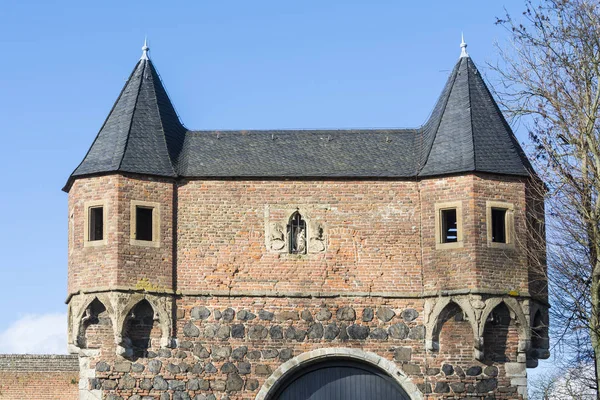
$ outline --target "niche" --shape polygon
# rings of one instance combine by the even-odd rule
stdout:
[[[114,335],[112,323],[104,304],[95,298],[89,305],[84,312],[79,329],[78,340],[78,347],[85,349],[96,349],[108,346],[114,342]]]
[[[131,310],[127,316],[123,332],[123,346],[132,352],[127,351],[134,359],[147,357],[149,348],[154,347],[152,341],[160,341],[161,333],[155,317],[155,313],[153,308],[147,300],[142,300]]]
[[[458,363],[462,361],[471,361],[473,357],[474,336],[472,327],[464,312],[460,306],[454,302],[450,302],[440,313],[435,329],[433,333],[434,348],[438,349],[440,360],[452,363]]]
[[[501,303],[495,307],[489,315],[485,323],[484,334],[484,355],[485,361],[492,362],[515,362],[517,359],[519,336],[515,317],[508,308],[505,303]]]

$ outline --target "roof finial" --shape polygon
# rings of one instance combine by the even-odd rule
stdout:
[[[144,44],[142,48],[143,51],[142,55],[140,59],[143,60],[148,60],[148,54],[149,48],[147,44],[147,37],[145,37]]]
[[[460,58],[466,57],[470,57],[469,56],[466,50],[467,45],[464,40],[464,36],[462,32],[461,34],[461,43],[460,45],[461,49],[461,53]]]

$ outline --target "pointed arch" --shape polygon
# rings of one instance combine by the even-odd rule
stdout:
[[[130,295],[129,299],[121,309],[118,315],[118,332],[116,336],[116,342],[122,347],[117,350],[119,354],[127,356],[134,356],[131,339],[127,334],[128,323],[132,316],[132,311],[135,320],[135,310],[138,305],[143,302],[145,310],[142,314],[147,314],[152,313],[152,326],[159,330],[160,334],[160,347],[169,347],[171,343],[171,319],[168,312],[159,303],[153,296],[137,293]],[[144,321],[137,321],[139,327],[143,330],[142,326],[148,325],[149,319],[148,315],[140,316]]]
[[[531,344],[532,356],[536,359],[547,359],[550,355],[549,349],[548,328],[548,313],[539,307],[533,316],[531,324]]]
[[[161,335],[160,328],[155,322],[158,318],[155,318],[156,313],[152,305],[145,299],[141,299],[131,310],[127,315],[123,325],[122,332],[123,344],[131,351],[129,355],[136,358],[146,357],[149,349],[153,347],[152,342],[152,338],[160,339]]]
[[[438,299],[430,315],[426,331],[426,342],[428,350],[435,351],[439,350],[439,335],[445,322],[444,317],[446,317],[447,312],[451,312],[454,307],[458,307],[462,312],[471,329],[472,346],[476,348],[478,343],[477,326],[477,319],[474,311],[471,305],[467,299],[454,298],[450,297]]]
[[[299,211],[295,211],[290,217],[288,221],[287,229],[288,243],[288,249],[289,253],[294,254],[306,254],[307,250],[307,225],[305,220]]]
[[[528,340],[521,337],[528,337],[529,333],[522,332],[529,327],[527,322],[522,322],[524,318],[520,320],[518,314],[510,304],[503,300],[491,302],[484,312],[480,324],[481,336],[483,340],[483,353],[484,359],[490,362],[517,362],[519,358],[519,353],[526,351]]]
[[[114,334],[113,323],[109,313],[103,302],[98,299],[98,297],[94,297],[84,309],[78,323],[76,338],[76,343],[79,348],[84,349],[97,349],[103,347],[107,342],[111,344],[114,340]]]
[[[517,323],[519,334],[519,340],[528,344],[530,340],[529,322],[517,300],[513,298],[491,298],[486,301],[486,305],[482,313],[481,320],[479,327],[479,336],[483,336],[485,326],[485,322],[488,318],[490,314],[499,304],[504,303],[509,310],[514,314]],[[524,347],[521,351],[526,351]]]
[[[89,307],[96,301],[102,304],[106,311],[108,318],[110,318],[110,322],[112,329],[113,338],[116,333],[115,329],[116,325],[116,318],[112,304],[109,298],[103,294],[87,295],[80,304],[79,308],[75,308],[75,305],[70,305],[71,312],[70,317],[70,332],[72,343],[78,347],[79,337],[82,326],[83,319]]]

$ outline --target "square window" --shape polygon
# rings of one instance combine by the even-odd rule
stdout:
[[[89,224],[88,222],[89,229],[89,241],[99,241],[103,240],[104,234],[104,211],[103,207],[89,207]]]
[[[489,247],[508,249],[515,247],[516,239],[515,235],[514,206],[512,203],[496,201],[486,201],[486,208],[487,242]]]
[[[458,234],[457,213],[457,209],[442,209],[441,212],[441,243],[454,243],[458,241]]]
[[[135,239],[143,241],[153,241],[153,208],[141,206],[136,206],[136,230]]]
[[[154,247],[157,248],[161,247],[161,234],[160,230],[161,224],[161,214],[160,210],[161,204],[157,202],[152,202],[136,200],[131,200],[130,207],[130,244],[136,246]]]
[[[462,248],[464,245],[463,241],[462,222],[462,201],[452,201],[454,202],[435,203],[435,231],[436,249],[451,249]]]
[[[506,214],[507,210],[499,208],[492,208],[491,211],[492,237],[492,242],[499,243],[506,243]]]
[[[83,243],[84,247],[94,247],[106,245],[107,233],[107,209],[107,204],[105,200],[93,200],[84,203],[83,216],[83,235],[84,239]]]

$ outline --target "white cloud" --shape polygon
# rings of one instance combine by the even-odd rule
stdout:
[[[63,313],[52,313],[54,314],[30,315],[26,315],[11,324],[4,331],[0,331],[0,354],[66,354],[67,350],[67,316]]]

